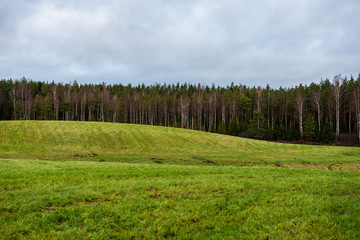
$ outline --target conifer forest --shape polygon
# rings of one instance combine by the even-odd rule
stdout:
[[[360,74],[356,80],[353,76],[347,77],[337,75],[330,79],[322,80],[318,83],[275,89],[268,85],[264,86],[252,87],[232,83],[226,87],[214,86],[203,86],[199,84],[179,84],[129,85],[115,84],[111,85],[101,84],[79,84],[75,81],[70,84],[42,82],[24,78],[15,80],[9,79],[0,80],[0,120],[49,120],[114,122],[166,126],[213,132],[238,136],[276,141],[297,141],[346,144],[350,145],[358,143],[360,138]]]

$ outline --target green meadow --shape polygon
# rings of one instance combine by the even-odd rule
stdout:
[[[197,131],[163,127],[112,123],[37,121],[2,121],[0,125],[0,239],[201,239],[360,239],[360,148],[285,144],[253,140]]]
[[[268,166],[297,168],[340,169],[347,170],[351,169],[360,170],[360,148],[323,146],[276,143],[249,139],[198,131],[175,128],[129,124],[89,122],[26,121],[1,121],[0,126],[0,158],[9,159],[37,159],[41,160],[66,161],[74,160],[79,161],[118,162],[178,165],[249,166]]]

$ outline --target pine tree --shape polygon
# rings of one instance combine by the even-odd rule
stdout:
[[[237,136],[238,134],[238,129],[239,123],[237,118],[236,117],[232,117],[232,118],[229,123],[228,132],[229,135]]]
[[[321,131],[321,137],[320,141],[326,143],[332,142],[334,139],[334,135],[333,137],[332,130],[330,124],[331,123],[325,123],[322,128]]]
[[[264,126],[264,118],[260,111],[261,110],[255,110],[253,114],[253,118],[251,121],[251,131],[254,138],[259,139],[263,139],[264,134],[265,130],[263,124]]]
[[[315,141],[316,135],[316,128],[315,121],[310,117],[312,116],[309,116],[305,119],[304,124],[304,139],[308,141]]]

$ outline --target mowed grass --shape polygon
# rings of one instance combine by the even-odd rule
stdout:
[[[20,121],[0,121],[0,239],[184,239],[360,239],[360,148],[284,144],[247,139],[190,130],[151,126],[90,122]]]
[[[298,169],[241,167],[223,166],[182,166],[81,161],[54,161],[15,159],[0,159],[0,238],[5,239],[25,238],[30,239],[161,239],[165,238],[188,239],[351,239],[360,239],[360,179],[359,172]]]
[[[153,126],[112,123],[84,122],[32,121],[0,121],[0,158],[55,160],[79,160],[110,161],[136,163],[170,164],[177,165],[223,165],[246,166],[271,166],[284,167],[353,170],[360,170],[360,148],[287,144],[254,140],[204,132],[183,129]]]

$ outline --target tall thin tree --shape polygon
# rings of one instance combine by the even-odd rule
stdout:
[[[304,102],[305,98],[304,97],[301,93],[297,93],[295,101],[296,107],[298,114],[299,128],[300,134],[300,138],[303,139],[303,112]]]
[[[51,101],[52,99],[53,108],[55,112],[55,120],[58,120],[59,118],[59,106],[58,89],[58,85],[53,82],[50,87],[51,91]]]
[[[320,91],[314,91],[312,94],[312,100],[313,106],[315,110],[317,113],[318,126],[318,130],[321,131],[321,99],[322,95]]]
[[[355,108],[356,121],[357,125],[357,129],[358,139],[360,143],[360,85],[358,85],[353,91],[353,101]]]
[[[333,83],[331,86],[331,92],[334,100],[335,106],[335,110],[336,128],[336,138],[338,139],[340,131],[340,101],[343,91],[343,86],[342,88],[341,83],[342,79],[341,74],[334,76]]]

